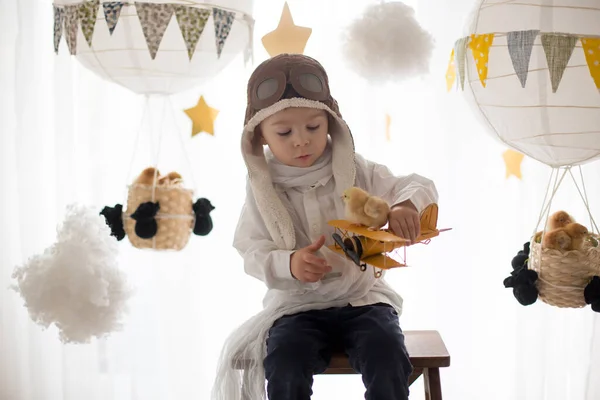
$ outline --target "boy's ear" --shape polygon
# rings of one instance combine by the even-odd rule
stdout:
[[[260,125],[258,125],[255,129],[255,140],[257,140],[259,141],[261,145],[267,145],[267,143],[263,136],[262,131],[260,128]]]

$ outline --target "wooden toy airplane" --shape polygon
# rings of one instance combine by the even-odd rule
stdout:
[[[327,247],[332,250],[349,258],[364,272],[369,264],[374,268],[375,278],[381,277],[383,269],[407,266],[405,262],[400,262],[386,255],[399,248],[404,248],[404,261],[406,257],[406,247],[409,241],[394,234],[390,229],[370,230],[365,226],[357,225],[345,220],[332,220],[327,223],[335,228],[335,232],[332,236],[336,243]],[[438,205],[434,203],[425,208],[420,216],[420,224],[421,230],[420,235],[416,238],[415,243],[428,244],[432,238],[437,236],[442,232],[452,229],[437,229]]]

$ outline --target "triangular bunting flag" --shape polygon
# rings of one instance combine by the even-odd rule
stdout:
[[[119,1],[117,2],[107,2],[103,3],[103,6],[105,18],[110,34],[112,35],[115,29],[119,19],[122,8],[125,3]]]
[[[536,37],[539,33],[539,30],[528,30],[524,31],[518,31],[508,32],[507,39],[508,49],[514,69],[523,88],[525,88],[533,45]]]
[[[472,51],[479,77],[483,87],[486,87],[486,82],[488,70],[488,66],[489,50],[492,44],[495,35],[494,34],[485,34],[479,35],[475,34],[471,35],[471,40],[469,46]]]
[[[78,5],[78,13],[81,25],[82,31],[87,42],[90,47],[92,46],[92,39],[99,7],[99,0],[93,0],[89,1],[86,1]]]
[[[600,38],[582,38],[582,46],[585,53],[587,63],[592,77],[596,85],[596,89],[600,89]]]
[[[174,11],[173,4],[145,3],[139,2],[135,2],[137,12],[148,47],[152,59],[155,59],[157,53],[164,34],[167,28]]]
[[[235,16],[235,12],[232,12],[217,8],[213,8],[213,15],[215,31],[215,36],[217,51],[217,56],[220,57],[223,48],[226,40],[230,32]]]
[[[77,48],[78,18],[78,4],[72,4],[70,5],[65,5],[65,36],[69,50],[71,55],[75,55]]]
[[[65,12],[64,8],[53,5],[54,11],[54,45],[55,53],[58,54],[59,45],[62,35],[64,22],[64,18]]]
[[[543,47],[545,52],[550,75],[553,92],[554,94],[557,90],[565,70],[572,55],[575,46],[579,37],[561,34],[542,34],[541,39]]]
[[[455,52],[453,48],[450,56],[450,60],[448,66],[446,74],[447,88],[448,91],[450,91],[456,79],[456,68],[454,60],[454,56]]]
[[[459,74],[459,78],[462,90],[464,90],[465,70],[466,53],[467,45],[469,37],[465,37],[458,39],[455,43],[454,52],[455,50],[455,61],[457,65]]]
[[[210,10],[180,5],[175,5],[175,13],[182,35],[187,47],[189,59],[191,60],[195,51],[196,46],[200,38],[210,14]]]

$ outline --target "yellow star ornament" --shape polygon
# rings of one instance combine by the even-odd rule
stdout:
[[[307,42],[312,32],[311,28],[299,26],[295,25],[287,2],[285,2],[279,23],[276,29],[262,37],[262,44],[271,57],[284,53],[303,54]]]
[[[523,178],[522,177],[521,170],[521,164],[524,158],[524,155],[512,149],[507,149],[503,154],[503,158],[505,163],[506,171],[506,176],[507,180],[512,174],[519,179]]]
[[[214,136],[214,123],[219,111],[208,106],[203,96],[201,96],[196,106],[185,110],[184,111],[192,121],[192,137],[202,132],[205,132]]]

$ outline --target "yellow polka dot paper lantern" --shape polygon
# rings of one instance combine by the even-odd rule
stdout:
[[[475,8],[464,35],[456,40],[452,50],[454,73],[447,74],[447,81],[455,85],[473,107],[474,111],[492,135],[515,150],[552,167],[574,166],[600,159],[600,2],[593,0],[573,0],[561,3],[544,0],[533,2],[510,2],[498,0],[482,0]]]

